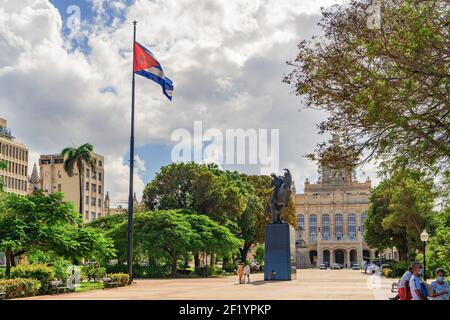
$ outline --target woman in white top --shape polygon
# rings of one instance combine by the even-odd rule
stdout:
[[[409,283],[410,291],[411,289],[412,300],[429,300],[421,293],[421,289],[422,281],[419,276],[421,268],[421,267],[420,263],[416,262],[414,262],[412,268],[413,266],[412,271],[413,275],[412,275]]]
[[[245,282],[245,278],[247,278],[249,284],[250,282],[250,268],[247,264],[244,269],[244,284]]]
[[[432,296],[433,300],[449,300],[450,285],[445,280],[445,271],[441,268],[437,268],[435,273],[436,275],[436,280],[431,283],[432,291]]]

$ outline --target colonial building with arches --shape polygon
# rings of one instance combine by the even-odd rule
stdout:
[[[372,260],[378,256],[378,251],[371,248],[363,240],[364,224],[369,206],[371,183],[369,178],[363,182],[357,181],[352,169],[340,170],[325,167],[320,169],[319,179],[316,183],[312,183],[307,179],[304,184],[304,194],[296,194],[297,238],[297,268],[303,268],[313,266],[317,266],[322,263],[330,264],[335,263],[350,267],[354,264],[362,265],[364,260]]]

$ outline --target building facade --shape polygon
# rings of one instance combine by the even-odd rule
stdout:
[[[59,154],[41,155],[39,160],[40,172],[40,186],[47,195],[56,192],[63,192],[65,195],[65,200],[73,202],[77,211],[79,211],[79,201],[80,193],[78,172],[75,170],[74,175],[70,178],[64,169],[64,158]],[[82,206],[83,218],[85,222],[92,221],[104,215],[104,210],[105,206],[104,201],[104,157],[100,155],[93,153],[93,157],[95,164],[94,168],[85,165],[85,171],[81,178],[82,188]]]
[[[317,183],[310,183],[307,178],[304,185],[304,194],[296,194],[297,236],[297,264],[300,269],[311,266],[317,266],[322,263],[327,264],[337,263],[347,267],[357,264],[362,265],[363,261],[375,259],[378,255],[378,251],[371,249],[363,240],[364,222],[367,216],[367,211],[370,205],[370,198],[371,183],[370,178],[361,183],[355,179],[352,169],[339,170],[323,167],[319,173],[320,177]]]
[[[0,169],[0,178],[3,179],[4,189],[7,192],[13,192],[22,195],[26,195],[28,191],[28,148],[23,144],[16,142],[14,137],[11,135],[11,131],[7,126],[7,120],[0,118],[0,161],[7,163],[7,169],[5,170]]]

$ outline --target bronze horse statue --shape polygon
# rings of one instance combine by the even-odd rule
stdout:
[[[267,211],[272,215],[272,224],[279,224],[283,223],[282,216],[283,210],[287,205],[292,192],[291,187],[292,181],[292,177],[288,169],[284,169],[284,176],[277,176],[274,174],[272,174],[272,186],[274,186],[274,190],[272,192],[272,196],[270,201],[269,206]]]

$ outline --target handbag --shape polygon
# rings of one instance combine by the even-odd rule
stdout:
[[[420,285],[420,291],[422,295],[426,298],[430,297],[429,296],[428,289],[425,283],[423,282],[421,282]]]

